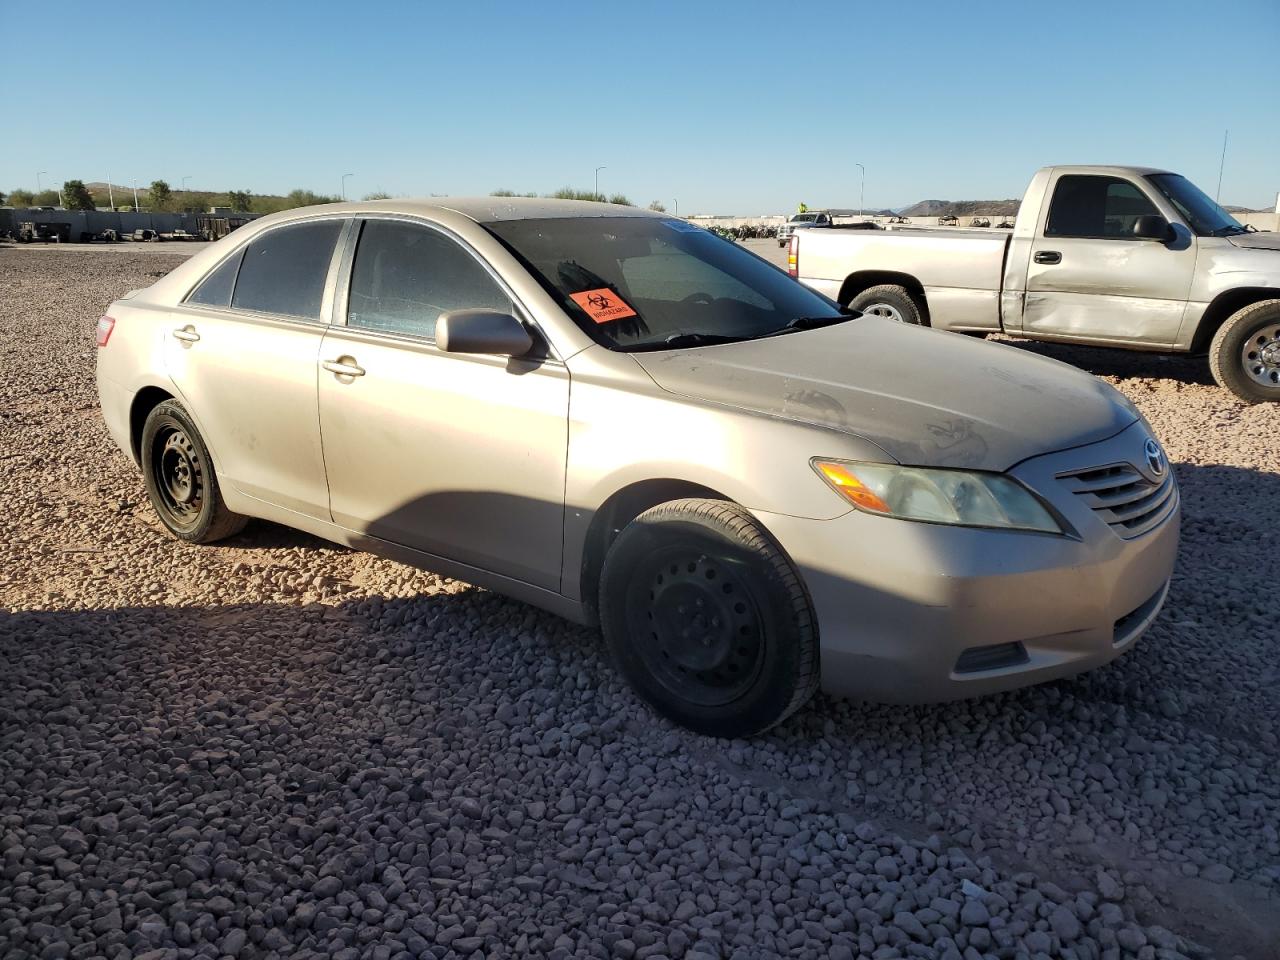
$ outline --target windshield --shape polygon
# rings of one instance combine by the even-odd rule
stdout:
[[[838,306],[732,242],[681,220],[652,217],[576,217],[498,221],[485,226],[523,260],[585,332],[599,343],[616,350],[662,349],[751,339],[849,319]]]
[[[1222,236],[1247,232],[1242,225],[1184,176],[1173,174],[1152,174],[1147,178],[1176,209],[1196,233],[1201,236]]]
[[[817,214],[799,214],[801,215],[796,215],[791,218],[791,222],[811,222],[816,220],[818,216]]]

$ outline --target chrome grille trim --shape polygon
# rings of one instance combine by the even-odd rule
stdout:
[[[1170,470],[1158,481],[1150,479],[1130,463],[1117,463],[1108,465],[1065,472],[1057,475],[1060,480],[1123,539],[1131,539],[1140,536],[1162,523],[1176,508],[1178,500],[1177,487]]]

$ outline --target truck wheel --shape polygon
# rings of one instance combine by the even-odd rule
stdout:
[[[1280,401],[1280,298],[1251,304],[1229,317],[1216,332],[1209,350],[1210,369],[1215,381],[1249,403]]]
[[[882,317],[896,321],[916,325],[928,325],[925,319],[920,305],[912,294],[901,286],[885,284],[871,287],[854,296],[848,305],[852,309],[864,314]]]
[[[720,737],[745,737],[764,732],[807,703],[819,684],[819,653],[817,631],[806,589],[788,558],[742,508],[722,500],[684,499],[650,508],[624,528],[608,553],[600,582],[600,618],[604,636],[613,658],[635,691],[660,714],[697,732]]]

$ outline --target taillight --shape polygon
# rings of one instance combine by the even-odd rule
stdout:
[[[789,238],[787,262],[787,266],[788,274],[794,278],[798,278],[798,265],[799,259],[798,244],[799,238],[797,234],[793,233]]]
[[[96,328],[96,343],[99,348],[106,346],[114,329],[115,320],[109,316],[104,315],[98,320]]]

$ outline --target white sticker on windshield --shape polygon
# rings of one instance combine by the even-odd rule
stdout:
[[[675,219],[668,219],[661,221],[665,226],[670,229],[677,232],[686,233],[703,232],[703,228],[689,223],[687,221]]]

